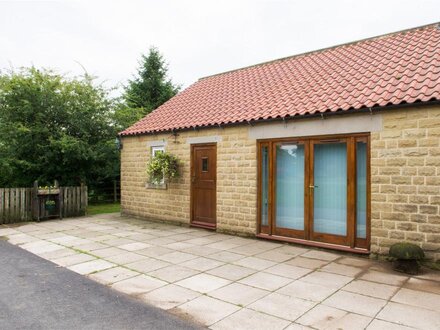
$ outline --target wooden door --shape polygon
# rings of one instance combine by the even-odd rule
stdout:
[[[207,228],[216,228],[216,144],[198,144],[191,147],[191,225]]]
[[[305,193],[305,188],[308,184],[308,179],[305,168],[307,164],[307,149],[304,141],[297,141],[293,140],[289,141],[278,142],[273,144],[273,168],[274,166],[272,200],[273,198],[273,219],[272,223],[273,227],[272,231],[275,235],[306,239],[307,229],[307,197]]]
[[[349,206],[353,204],[353,200],[354,192],[352,191],[353,181],[348,179],[353,177],[352,171],[355,164],[351,147],[352,145],[347,138],[336,138],[332,139],[320,139],[312,140],[310,144],[309,173],[309,191],[310,199],[309,218],[310,239],[327,243],[343,245],[349,245],[349,237],[353,229],[352,210]]]

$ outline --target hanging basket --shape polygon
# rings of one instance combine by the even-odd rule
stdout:
[[[49,212],[49,213],[53,212],[56,208],[56,202],[54,200],[50,200],[45,202],[45,210]]]

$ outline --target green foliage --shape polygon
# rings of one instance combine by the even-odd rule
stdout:
[[[142,55],[138,70],[133,80],[129,81],[125,89],[123,96],[124,104],[117,108],[115,114],[116,120],[122,129],[126,128],[170,99],[178,92],[180,87],[173,84],[171,80],[167,78],[168,67],[163,57],[157,49],[153,47],[149,49],[148,55]]]
[[[102,204],[89,204],[87,208],[87,215],[93,215],[111,213],[120,212],[120,204],[118,203],[104,203]]]
[[[114,145],[116,130],[113,124],[113,103],[104,87],[95,85],[92,78],[87,75],[83,77],[70,79],[49,70],[40,70],[33,67],[5,73],[0,72],[0,186],[31,186],[34,180],[38,180],[41,184],[49,183],[56,179],[63,185],[76,185],[82,182],[88,183],[95,180],[118,176],[119,171],[119,154]]]
[[[119,103],[115,108],[114,114],[113,116],[115,124],[115,128],[119,133],[141,119],[144,115],[144,108],[128,108],[124,103]]]
[[[167,180],[179,177],[179,160],[175,156],[165,152],[158,152],[150,161],[147,166],[147,173],[149,177],[150,182],[155,184],[159,184],[163,179]]]
[[[420,260],[424,259],[425,256],[423,250],[417,245],[411,243],[405,242],[400,242],[402,243],[397,243],[392,245],[390,248],[389,253],[390,257],[397,259],[408,260]]]

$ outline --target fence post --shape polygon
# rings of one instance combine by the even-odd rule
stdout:
[[[0,188],[0,224],[3,224],[4,222],[4,213],[5,209],[4,198],[5,193],[3,188]]]

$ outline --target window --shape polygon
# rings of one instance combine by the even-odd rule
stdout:
[[[153,158],[158,152],[163,152],[165,151],[165,147],[163,146],[155,146],[151,148],[151,154]]]
[[[258,202],[259,234],[267,238],[298,240],[328,243],[355,249],[369,249],[369,220],[369,134],[355,134],[319,137],[273,139],[259,141],[259,171]]]
[[[208,172],[208,157],[202,157],[202,172]]]
[[[163,153],[165,151],[165,147],[163,146],[153,146],[151,149],[151,156],[154,157],[159,153]],[[162,185],[165,183],[164,177],[160,182],[159,184]]]

